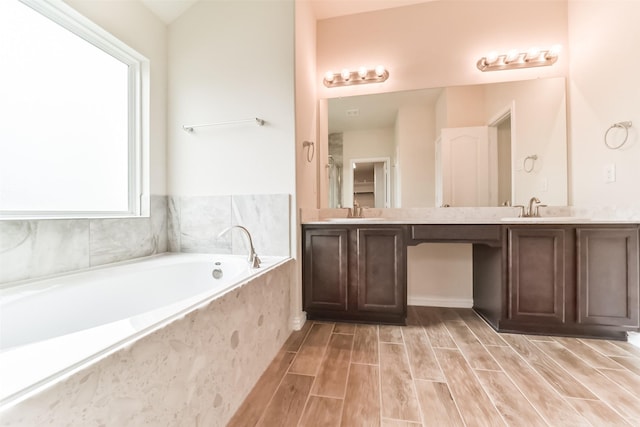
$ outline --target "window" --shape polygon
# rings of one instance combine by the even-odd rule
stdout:
[[[147,85],[148,61],[140,55],[61,2],[38,0],[0,1],[0,134],[0,212],[3,217],[66,217],[133,216],[145,214],[148,209],[148,195],[142,196],[147,185],[146,170],[142,162],[147,132],[142,129],[142,113],[147,104],[142,95]]]

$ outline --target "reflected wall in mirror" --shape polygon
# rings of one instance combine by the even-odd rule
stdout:
[[[490,206],[524,204],[534,195],[547,205],[567,205],[567,165],[565,78],[545,79],[429,89],[328,99],[329,169],[328,179],[320,184],[329,186],[329,207],[352,206],[354,190],[352,159],[390,158],[387,194],[388,206],[401,208],[444,206]]]

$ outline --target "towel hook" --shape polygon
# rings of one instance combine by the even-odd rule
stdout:
[[[531,173],[534,169],[535,165],[535,161],[539,158],[538,157],[535,153],[534,155],[530,155],[525,157],[523,161],[523,170],[527,173]],[[531,159],[531,165],[529,169],[527,166],[527,161]]]
[[[313,141],[303,141],[303,148],[307,148],[306,156],[309,163],[312,161],[315,154],[315,146]]]
[[[625,145],[628,139],[629,133],[629,129],[632,125],[632,121],[624,121],[622,122],[615,123],[609,127],[605,133],[604,137],[604,141],[607,148],[614,150],[618,149]],[[610,131],[615,128],[619,128],[624,129],[625,135],[623,141],[619,145],[615,146],[610,144],[608,140],[608,135]]]

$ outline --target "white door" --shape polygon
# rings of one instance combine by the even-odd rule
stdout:
[[[485,126],[477,127],[451,128],[442,128],[441,133],[440,149],[441,165],[442,204],[456,207],[471,206],[492,206],[497,204],[495,189],[497,178],[497,165],[495,143],[495,138],[490,138],[490,128]]]

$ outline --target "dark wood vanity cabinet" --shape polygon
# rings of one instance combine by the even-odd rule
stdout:
[[[473,289],[474,309],[497,330],[501,332],[598,337],[626,339],[626,331],[640,330],[640,224],[565,224],[303,224],[303,306],[309,318],[342,321],[356,321],[404,324],[407,312],[407,246],[430,242],[468,243],[473,244]]]
[[[582,325],[605,325],[623,327],[634,329],[640,327],[639,290],[639,271],[640,257],[638,228],[579,228],[576,230],[577,246],[577,322]]]
[[[337,312],[347,312],[348,272],[348,230],[341,228],[320,228],[305,231],[303,266],[303,296],[306,311]]]
[[[639,288],[639,271],[640,257],[638,227],[610,226],[529,225],[525,226],[508,226],[505,258],[506,262],[504,276],[506,297],[500,318],[485,317],[500,331],[620,338],[624,338],[626,330],[637,330],[640,326]],[[482,314],[482,306],[478,311]]]
[[[404,227],[382,226],[354,226],[325,227],[303,226],[304,234],[303,279],[303,307],[309,318],[344,321],[366,321],[399,324],[404,324],[406,319],[406,251]]]
[[[572,310],[569,303],[573,296],[572,287],[573,277],[570,262],[573,257],[573,237],[570,230],[562,228],[509,228],[508,233],[508,301],[507,317],[511,322],[561,324],[565,323],[568,312]]]

